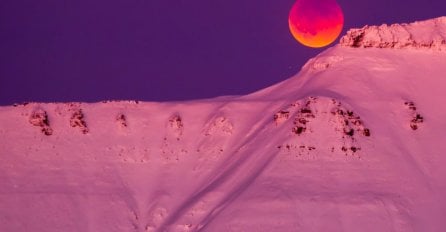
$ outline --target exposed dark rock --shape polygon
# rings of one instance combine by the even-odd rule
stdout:
[[[367,128],[366,127],[363,131],[363,135],[367,137],[371,136],[370,130]]]
[[[347,131],[344,130],[344,133],[349,136],[353,136],[354,134],[354,130],[351,128]]]
[[[74,109],[70,119],[70,126],[73,127],[79,127],[81,131],[83,134],[87,134],[89,131],[89,130],[85,121],[83,112],[79,107],[78,109]]]
[[[414,102],[410,101],[406,101],[404,104],[408,109],[410,112],[412,119],[411,117],[410,124],[409,124],[411,129],[414,130],[418,130],[419,128],[420,124],[424,122],[424,118],[421,114],[417,112],[417,107],[416,107]]]
[[[295,127],[291,130],[298,135],[299,135],[306,131],[306,128],[305,127],[297,126],[299,127]]]
[[[353,33],[352,31],[352,38],[353,42],[352,42],[351,46],[356,48],[360,47],[362,42],[364,38],[365,32],[361,31],[360,31],[356,33]]]
[[[53,131],[50,125],[48,117],[47,112],[41,109],[36,109],[38,110],[33,111],[29,119],[29,121],[32,125],[37,126],[41,128],[41,132],[47,136],[52,135]]]
[[[300,135],[305,132],[307,131],[307,124],[311,121],[309,120],[315,118],[315,116],[312,109],[311,108],[311,104],[316,103],[317,99],[317,98],[313,97],[309,97],[306,101],[305,106],[297,110],[296,118],[295,118],[293,123],[294,127],[292,128],[292,132],[298,135]],[[298,106],[302,104],[296,103],[295,106]]]
[[[169,127],[174,135],[177,137],[177,140],[180,140],[181,135],[182,137],[184,127],[182,119],[180,115],[174,115],[169,119],[168,123]]]
[[[129,126],[127,124],[127,120],[125,115],[121,113],[117,115],[116,120],[121,127],[125,127]]]

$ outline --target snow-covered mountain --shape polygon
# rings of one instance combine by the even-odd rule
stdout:
[[[0,108],[0,231],[10,232],[21,231],[135,231],[434,231],[446,231],[446,44],[446,17],[411,24],[371,27],[349,31],[340,44],[328,49],[308,62],[297,75],[281,83],[246,96],[231,96],[196,101],[161,103],[138,102],[64,103],[32,103]]]

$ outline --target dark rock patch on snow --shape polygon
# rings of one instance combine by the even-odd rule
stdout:
[[[121,128],[125,128],[129,125],[127,123],[127,119],[126,117],[123,113],[119,113],[116,117],[116,121]]]
[[[37,109],[33,111],[29,119],[30,124],[31,124],[34,126],[40,127],[42,133],[48,136],[53,134],[53,131],[50,125],[47,112],[42,109]]]
[[[171,132],[176,136],[177,140],[180,140],[180,138],[183,134],[184,127],[183,122],[183,121],[180,115],[174,115],[169,119],[168,124],[168,126]]]
[[[360,138],[370,137],[371,133],[370,129],[366,127],[360,116],[356,114],[353,110],[346,107],[339,101],[335,99],[311,97],[292,103],[288,108],[278,111],[274,116],[274,121],[277,126],[285,122],[288,118],[293,117],[291,130],[292,134],[300,137],[297,142],[289,141],[277,147],[289,155],[292,151],[296,152],[297,156],[307,155],[311,160],[317,155],[312,153],[321,150],[333,153],[337,151],[347,155],[356,155],[361,149]],[[325,147],[315,146],[317,139],[320,135],[332,136],[336,142]]]
[[[89,130],[85,121],[84,116],[82,109],[78,108],[77,109],[73,109],[73,112],[70,119],[70,126],[74,128],[74,127],[78,127],[81,131],[83,134],[87,134],[89,131]]]
[[[404,103],[410,112],[410,118],[411,116],[410,123],[410,127],[412,130],[416,130],[419,129],[420,124],[424,122],[424,117],[419,113],[418,112],[414,102],[410,101],[407,101]]]

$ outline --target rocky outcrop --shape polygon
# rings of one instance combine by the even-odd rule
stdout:
[[[366,127],[364,122],[359,115],[354,112],[351,107],[346,106],[336,99],[331,99],[324,97],[309,97],[290,104],[286,109],[278,111],[274,116],[274,121],[277,127],[285,123],[288,119],[292,119],[291,129],[292,135],[297,135],[299,139],[294,138],[276,147],[286,156],[293,155],[299,159],[316,159],[319,151],[329,151],[332,153],[340,153],[346,156],[354,156],[360,158],[361,156],[362,145],[371,135],[370,129]],[[329,137],[332,139],[323,141],[324,146],[317,146],[316,141],[321,141],[321,137]],[[330,159],[327,155],[325,158]]]
[[[89,130],[85,121],[84,116],[83,110],[79,108],[77,109],[73,109],[73,112],[70,119],[70,126],[74,128],[74,127],[78,127],[81,131],[83,134],[87,134],[89,131]]]
[[[340,41],[341,46],[359,48],[394,48],[399,49],[406,48],[429,49],[442,51],[446,51],[446,16],[438,18],[424,21],[420,21],[408,24],[394,24],[390,25],[384,24],[380,26],[366,26],[362,28],[349,30],[345,36]]]
[[[404,104],[410,112],[410,127],[412,130],[416,130],[419,129],[421,123],[422,124],[424,121],[424,117],[418,112],[414,102],[410,101],[406,101]]]
[[[29,123],[33,125],[34,126],[39,127],[41,131],[43,134],[48,136],[53,134],[53,131],[51,127],[50,126],[47,112],[45,110],[39,109],[37,109],[33,111],[29,119]]]
[[[179,140],[183,133],[184,128],[183,121],[180,115],[174,114],[176,115],[171,116],[168,123],[168,127],[171,134],[172,134]]]
[[[123,113],[119,113],[116,117],[116,121],[121,128],[125,128],[129,125],[127,123],[127,119],[126,117]]]

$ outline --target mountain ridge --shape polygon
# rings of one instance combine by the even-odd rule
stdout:
[[[341,38],[340,43],[342,46],[351,47],[358,47],[367,48],[371,47],[380,48],[396,48],[400,49],[404,48],[427,49],[442,51],[446,51],[446,16],[411,23],[395,24],[390,25],[384,24],[380,26],[365,26],[359,29],[350,29],[345,36]]]
[[[440,231],[446,227],[443,217],[446,212],[445,155],[446,145],[442,140],[446,125],[445,92],[446,54],[433,49],[385,49],[377,47],[353,47],[340,44],[328,49],[309,61],[296,76],[270,87],[245,96],[236,96],[181,102],[162,103],[134,101],[87,103],[33,103],[0,108],[0,141],[7,141],[0,144],[0,193],[0,231],[10,231],[236,231]]]

